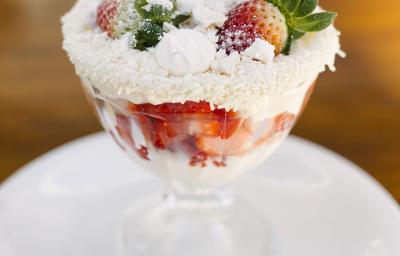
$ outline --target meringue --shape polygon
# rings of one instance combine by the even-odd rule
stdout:
[[[216,50],[214,44],[203,34],[197,31],[189,29],[180,29],[171,31],[165,35],[156,47],[156,57],[159,64],[163,69],[167,70],[170,74],[182,76],[185,75],[205,72],[208,69],[215,58]]]
[[[264,40],[257,38],[253,44],[248,48],[244,51],[244,55],[253,59],[261,61],[261,62],[266,64],[268,63],[272,63],[275,55],[275,46]]]
[[[200,26],[204,27],[208,27],[212,25],[216,25],[218,27],[222,26],[225,21],[227,18],[226,16],[222,14],[203,6],[197,6],[192,10],[193,14],[193,18]]]

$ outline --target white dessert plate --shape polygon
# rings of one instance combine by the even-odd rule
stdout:
[[[0,187],[0,256],[109,256],[116,255],[118,242],[117,233],[123,214],[132,202],[148,193],[162,190],[162,183],[138,167],[119,150],[114,142],[104,132],[80,139],[59,148],[34,161],[22,169]],[[399,207],[389,194],[375,181],[356,166],[339,156],[319,146],[293,136],[288,138],[271,159],[254,172],[242,178],[235,184],[239,194],[249,200],[260,209],[268,220],[272,231],[273,250],[265,256],[400,256],[400,212]]]

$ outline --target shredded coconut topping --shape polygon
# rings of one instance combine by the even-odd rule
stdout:
[[[110,97],[125,99],[137,104],[144,103],[159,104],[168,102],[175,103],[182,103],[189,100],[194,101],[206,101],[223,108],[239,111],[244,115],[254,117],[265,111],[269,103],[298,88],[308,86],[310,82],[328,67],[334,71],[335,54],[341,54],[339,40],[339,33],[332,25],[322,32],[310,33],[295,42],[289,56],[279,55],[274,58],[273,62],[268,64],[253,59],[235,55],[226,59],[219,53],[215,62],[205,72],[180,76],[172,75],[158,63],[154,47],[144,51],[135,50],[128,47],[132,36],[128,34],[118,40],[110,39],[107,34],[100,31],[95,25],[96,10],[101,0],[78,0],[73,9],[62,18],[64,38],[63,45],[76,69],[78,75],[87,80],[104,94]],[[224,15],[241,0],[177,0],[179,12],[192,13],[193,9],[200,5]],[[191,29],[202,32],[209,38],[214,38],[217,30],[215,27],[206,28],[200,24],[191,24]],[[154,0],[151,2],[170,2],[163,0]]]

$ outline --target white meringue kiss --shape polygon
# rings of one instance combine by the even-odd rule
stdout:
[[[205,72],[208,69],[215,58],[216,52],[216,47],[205,35],[197,31],[189,29],[179,29],[171,31],[165,35],[156,47],[156,57],[159,65],[173,75],[185,75]]]

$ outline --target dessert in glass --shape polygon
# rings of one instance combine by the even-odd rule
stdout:
[[[317,76],[329,66],[334,71],[335,55],[341,54],[338,31],[331,25],[337,14],[322,11],[315,0],[197,0],[79,0],[72,10],[63,17],[64,47],[76,69],[89,100],[93,105],[103,126],[127,154],[144,169],[151,172],[165,182],[167,188],[159,200],[146,200],[145,205],[133,202],[121,226],[119,240],[121,255],[268,255],[269,231],[261,214],[232,191],[229,185],[231,181],[256,168],[268,158],[286,137],[302,112],[313,90]]]

